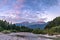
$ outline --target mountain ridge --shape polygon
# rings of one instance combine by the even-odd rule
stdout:
[[[44,27],[45,27],[47,23],[43,22],[30,22],[32,23],[27,22],[24,22],[20,23],[16,23],[16,26],[25,26],[33,29],[37,28],[44,29]]]

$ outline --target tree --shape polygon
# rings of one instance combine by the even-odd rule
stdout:
[[[60,24],[60,17],[56,17],[53,21],[48,22],[48,23],[45,28],[45,29],[49,29],[53,27],[59,26]]]
[[[21,32],[32,32],[33,29],[27,28],[29,27],[21,26],[20,29]]]

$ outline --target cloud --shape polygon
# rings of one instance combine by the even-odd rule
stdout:
[[[45,10],[49,8],[58,4],[58,0],[26,0],[25,4],[27,9],[28,8],[29,8],[33,10],[41,10],[39,11]]]
[[[0,19],[6,20],[10,22],[16,23],[16,22],[23,22],[23,21],[36,22],[36,21],[48,21],[51,20],[51,18],[53,19],[54,17],[53,17],[54,13],[52,11],[55,10],[56,8],[55,6],[58,6],[59,3],[58,0],[2,0],[0,1],[1,4],[0,4]],[[55,7],[54,10],[53,7]],[[52,17],[50,17],[52,15]],[[53,9],[53,10],[52,9]],[[58,10],[58,9],[57,9]],[[52,10],[52,11],[51,10]],[[2,11],[2,12],[1,12]],[[52,13],[53,13],[53,14]]]
[[[19,17],[17,13],[14,12],[16,11],[8,11],[6,12],[2,12],[2,14],[0,14],[1,19],[0,17],[0,19],[6,20],[10,22],[14,22],[13,23],[19,20],[20,20],[20,15]]]
[[[21,12],[20,11],[12,10],[8,10],[4,12],[0,12],[3,14],[0,14],[0,18],[1,16],[0,20],[1,18],[10,22],[16,23],[17,22],[21,22],[25,21],[32,22],[43,20],[43,21],[46,20],[43,16],[42,18],[42,14],[39,13],[41,12],[34,12],[31,10],[32,11],[28,10],[25,10]],[[36,14],[31,14],[34,13]],[[44,13],[44,15],[45,15],[45,14]],[[38,15],[39,15],[39,16],[38,17]],[[40,15],[41,15],[41,16],[40,17]]]
[[[17,0],[15,1],[17,2],[13,3],[12,7],[13,5],[14,10],[18,10],[22,8],[24,3],[24,0]]]

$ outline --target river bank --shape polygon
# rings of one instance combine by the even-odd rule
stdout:
[[[0,33],[0,40],[52,40],[53,39],[57,37],[55,36],[51,36],[39,34],[35,34],[26,32],[17,32],[19,33],[14,33],[6,34]]]

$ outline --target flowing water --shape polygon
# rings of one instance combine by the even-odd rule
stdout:
[[[13,33],[11,34],[0,34],[0,40],[53,40],[51,39],[46,38],[35,36],[34,34],[28,33],[20,33],[18,34],[27,35],[25,36],[18,36],[20,37],[16,36],[12,36],[12,35],[16,35],[18,33]]]

